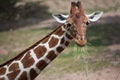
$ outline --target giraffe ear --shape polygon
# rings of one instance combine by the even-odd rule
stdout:
[[[88,17],[89,21],[94,22],[98,20],[103,14],[103,12],[94,12],[88,15],[85,15]]]
[[[67,19],[69,16],[70,15],[58,14],[53,15],[55,14],[52,15],[54,19],[56,19],[57,22],[61,23],[65,23]]]

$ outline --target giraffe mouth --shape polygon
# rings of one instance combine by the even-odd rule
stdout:
[[[76,44],[81,47],[85,46],[87,42],[87,39],[82,40],[77,38],[78,39],[75,39]]]

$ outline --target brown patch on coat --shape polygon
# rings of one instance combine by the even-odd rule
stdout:
[[[42,43],[44,43],[48,42],[48,41],[50,37],[46,37],[43,41],[42,39]]]
[[[20,70],[16,70],[8,74],[7,75],[9,80],[14,80],[16,77],[20,72]]]
[[[49,43],[48,43],[50,48],[55,47],[53,46],[57,45],[58,41],[58,39],[53,37],[52,38]]]
[[[36,72],[34,69],[31,69],[30,72],[30,76],[31,80],[34,80],[38,74]]]
[[[21,59],[24,55],[20,55],[16,60],[16,61]]]
[[[56,30],[54,34],[59,35],[57,36],[62,36],[63,35],[65,31],[62,30],[62,28],[58,28],[60,29]]]
[[[33,66],[34,60],[31,56],[29,51],[21,61],[23,64],[24,68],[30,67],[32,64]]]
[[[68,46],[69,44],[68,40],[67,42],[66,40],[65,45]]]
[[[54,51],[50,51],[46,57],[52,61],[57,55],[56,55]]]
[[[72,36],[67,33],[66,32],[66,37],[71,40],[72,38],[73,40]]]
[[[57,50],[59,53],[63,51],[65,49],[62,47],[57,47]]]
[[[9,71],[13,71],[19,69],[19,67],[18,63],[14,63],[9,67]]]
[[[65,41],[64,36],[61,40],[60,44],[64,44]]]
[[[35,65],[41,70],[42,70],[48,65],[44,60],[40,60],[42,61],[40,61]]]
[[[43,46],[38,46],[37,49],[36,47],[34,51],[37,57],[38,58],[42,57],[45,53],[47,51],[45,47]]]
[[[2,67],[4,68],[0,68],[0,75],[4,75],[6,72],[6,68]]]
[[[18,79],[19,80],[27,80],[27,72],[25,70]]]

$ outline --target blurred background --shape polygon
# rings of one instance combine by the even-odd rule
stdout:
[[[66,49],[49,65],[47,67],[35,80],[40,80],[38,79],[45,80],[120,80],[120,0],[81,0],[83,6],[86,13],[87,14],[91,13],[95,11],[103,11],[104,13],[102,17],[98,22],[92,23],[88,26],[87,33],[88,42],[86,46],[81,48],[82,47],[78,47],[73,40],[67,49]],[[18,54],[37,41],[41,39],[46,35],[54,30],[59,24],[53,19],[51,15],[53,14],[60,13],[68,14],[70,10],[70,7],[71,1],[78,1],[76,0],[0,0],[0,64],[1,64],[17,55]]]

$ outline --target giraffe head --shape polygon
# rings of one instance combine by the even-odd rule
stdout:
[[[86,35],[86,31],[87,27],[86,26],[91,22],[97,21],[101,16],[103,13],[104,12],[95,12],[91,14],[87,15],[85,14],[81,3],[80,1],[76,2],[71,2],[71,7],[70,14],[69,15],[65,15],[61,14],[53,15],[53,17],[60,23],[68,24],[67,25],[69,28],[69,30],[73,37],[76,43],[80,46],[84,46],[86,44],[87,40]]]

